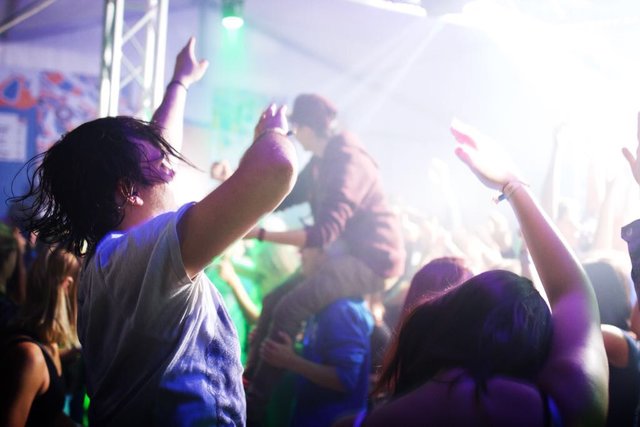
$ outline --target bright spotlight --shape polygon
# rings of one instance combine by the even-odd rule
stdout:
[[[222,24],[226,29],[230,30],[234,30],[238,29],[242,27],[244,23],[242,16],[242,0],[222,0]]]

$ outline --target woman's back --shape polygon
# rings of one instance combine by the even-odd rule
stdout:
[[[546,413],[547,401],[536,387],[527,383],[503,377],[497,377],[488,381],[486,391],[478,392],[475,381],[460,369],[454,369],[439,374],[433,379],[411,392],[375,409],[362,423],[362,427],[401,425],[406,427],[417,426],[454,426],[487,425],[499,427],[522,426],[540,427],[553,425],[550,421],[551,417]]]

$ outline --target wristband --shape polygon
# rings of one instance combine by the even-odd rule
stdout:
[[[525,186],[528,187],[528,184],[521,181],[512,181],[508,182],[503,186],[501,194],[494,199],[494,201],[496,204],[506,199],[507,199],[519,189]]]
[[[171,80],[167,86],[169,86],[173,84],[176,84],[180,86],[186,90],[184,91],[188,91],[188,89],[186,85],[179,80]]]
[[[261,227],[258,231],[257,240],[261,242],[263,241],[266,233],[266,231],[265,229]]]

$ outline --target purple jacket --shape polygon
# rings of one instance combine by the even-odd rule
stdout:
[[[376,163],[351,133],[341,133],[330,139],[322,157],[314,156],[301,172],[292,191],[276,210],[280,210],[309,201],[315,224],[306,228],[307,236],[306,247],[325,247],[338,239],[345,243],[350,253],[365,263],[376,273],[384,278],[400,276],[403,272],[405,255],[400,222],[389,206],[383,191]]]

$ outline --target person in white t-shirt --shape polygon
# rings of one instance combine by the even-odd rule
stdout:
[[[202,77],[209,63],[195,59],[195,41],[192,37],[177,57],[174,73],[163,100],[150,123],[127,117],[107,117],[85,123],[62,137],[43,155],[41,165],[36,168],[29,195],[35,200],[30,226],[44,241],[61,243],[85,259],[79,286],[79,332],[86,364],[88,393],[91,399],[90,418],[91,425],[245,425],[245,406],[237,337],[220,296],[201,270],[226,247],[249,231],[259,218],[276,207],[292,187],[297,171],[296,153],[287,137],[288,127],[285,110],[272,105],[259,118],[254,139],[233,175],[199,202],[176,208],[170,184],[175,174],[170,160],[185,160],[179,153],[187,89]]]

